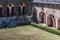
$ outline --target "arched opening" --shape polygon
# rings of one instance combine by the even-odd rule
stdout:
[[[47,23],[49,27],[55,27],[56,25],[55,19],[54,15],[50,14],[49,16],[48,14],[48,18]]]
[[[14,5],[13,4],[9,4],[8,6],[7,4],[7,14],[6,15],[7,17],[14,16]]]
[[[18,6],[18,10],[19,14],[17,15],[21,15],[21,10],[20,6]]]
[[[15,16],[14,13],[14,7],[12,7],[11,12],[11,16]]]
[[[26,4],[22,2],[23,3],[19,4],[18,9],[19,15],[25,15],[26,13],[25,12],[26,8]]]
[[[33,6],[32,11],[32,21],[38,23],[37,16],[37,11]]]
[[[9,11],[9,7],[7,7],[7,12],[6,16],[9,17],[10,16]]]
[[[0,17],[2,17],[3,16],[2,11],[2,5],[0,5]]]
[[[40,12],[39,15],[39,23],[46,23],[46,17],[44,12]]]

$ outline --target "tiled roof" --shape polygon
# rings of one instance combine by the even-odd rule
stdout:
[[[60,4],[60,0],[33,0],[33,3],[44,3],[55,4]]]

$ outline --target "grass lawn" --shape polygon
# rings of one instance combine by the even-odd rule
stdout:
[[[1,29],[0,30],[0,40],[60,40],[60,36],[47,32],[40,29],[34,27],[30,25],[25,25],[27,26],[22,26],[14,28]]]

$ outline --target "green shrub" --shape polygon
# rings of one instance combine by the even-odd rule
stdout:
[[[53,33],[57,35],[60,35],[60,31],[59,30],[50,28],[46,26],[43,26],[39,24],[32,22],[31,21],[31,25],[35,27],[39,28],[46,31]]]
[[[26,16],[27,22],[31,22],[31,20],[32,16]]]

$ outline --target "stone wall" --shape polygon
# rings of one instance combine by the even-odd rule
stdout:
[[[0,17],[1,21],[0,19],[0,22],[4,21],[8,19],[9,20],[13,20],[17,18],[16,14],[18,13],[18,8],[19,4],[23,3],[22,2],[26,4],[25,14],[27,15],[19,16],[18,17],[19,21],[23,23],[24,22],[26,21],[26,17],[25,16],[30,14],[29,11],[29,7],[30,5],[29,0],[0,0],[0,5],[2,5],[2,11],[3,17]],[[10,5],[8,4],[13,4],[14,6],[14,12],[15,16],[9,17],[5,17],[7,12],[7,5]]]
[[[23,2],[26,4],[26,11],[27,9],[26,14],[28,14],[29,10],[29,0],[17,0],[19,1],[15,0],[0,0],[0,5],[2,5],[3,9],[3,14],[7,13],[6,12],[6,9],[7,5],[12,4],[14,5],[14,12],[15,14],[18,13],[18,8],[16,8],[20,5],[18,4],[22,4],[20,3]]]
[[[60,23],[58,22],[58,20],[60,18],[60,5],[59,4],[39,4],[39,6],[36,5],[34,6],[36,9],[37,10],[37,18],[39,23],[39,19],[40,17],[39,17],[39,13],[43,11],[45,14],[46,18],[45,18],[46,20],[45,21],[46,23],[45,24],[48,25],[49,21],[50,23],[53,22],[52,24],[53,24],[54,28],[57,28],[60,29]],[[51,18],[48,20],[49,15],[51,15],[50,17],[52,18]],[[50,25],[52,25],[50,24]],[[53,16],[52,15],[53,15]],[[52,17],[51,16],[52,16]],[[51,21],[52,20],[52,21]]]

